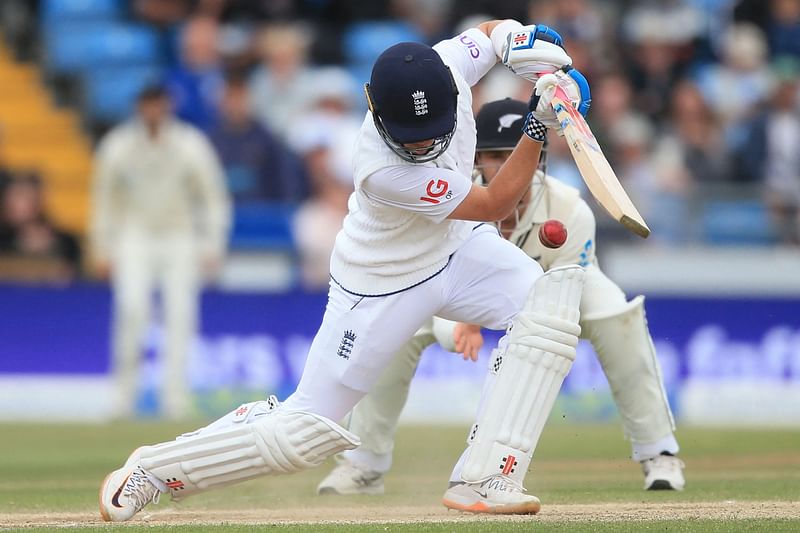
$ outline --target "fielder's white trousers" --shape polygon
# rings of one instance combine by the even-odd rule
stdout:
[[[152,236],[142,233],[128,231],[117,241],[113,263],[113,349],[112,370],[118,396],[117,414],[121,416],[132,414],[135,405],[140,366],[147,327],[150,322],[156,291],[160,295],[164,336],[161,357],[163,372],[160,398],[162,413],[175,418],[186,416],[189,404],[186,364],[187,356],[197,329],[199,278],[198,260],[194,237],[185,235]]]
[[[304,371],[297,389],[285,402],[286,409],[309,411],[336,420],[343,418],[373,386],[401,347],[434,315],[452,320],[478,324],[491,329],[505,329],[523,306],[534,283],[543,272],[539,264],[499,235],[493,226],[481,225],[474,230],[468,240],[455,252],[442,272],[415,287],[388,296],[366,297],[352,294],[332,280],[327,305],[322,324],[310,348]]]

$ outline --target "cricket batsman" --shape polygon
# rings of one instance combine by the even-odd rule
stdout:
[[[643,466],[645,490],[684,489],[683,464],[676,456],[679,448],[674,435],[674,423],[663,387],[660,369],[645,319],[642,295],[628,302],[622,290],[600,270],[595,253],[595,219],[589,207],[579,196],[579,191],[546,174],[546,151],[544,147],[539,166],[530,187],[515,210],[496,225],[503,235],[548,270],[560,266],[577,263],[585,268],[585,279],[580,308],[581,337],[589,340],[596,351],[622,418],[625,433],[632,443],[632,458]],[[361,437],[362,445],[337,457],[339,464],[318,486],[319,494],[383,494],[384,476],[391,467],[396,427],[423,349],[439,339],[443,347],[475,360],[483,341],[478,327],[434,318],[433,322],[420,330],[400,351],[370,393],[357,404],[350,416],[349,429]],[[485,104],[477,114],[476,181],[485,185],[492,181],[522,134],[519,127],[525,117],[527,105],[511,98]],[[446,506],[480,512],[496,512],[498,504],[469,491],[459,491],[460,480],[455,476],[443,501]],[[557,249],[545,247],[537,236],[540,225],[550,219],[562,220],[568,229],[568,239]],[[491,371],[501,353],[495,351],[489,365]],[[457,498],[462,492],[468,499]]]
[[[376,59],[365,94],[369,107],[355,147],[353,195],[331,258],[331,280],[327,306],[296,391],[280,405],[275,397],[241,406],[210,425],[169,442],[137,448],[120,468],[108,474],[100,489],[100,513],[106,521],[125,521],[166,492],[176,499],[264,475],[288,474],[314,467],[330,456],[360,445],[358,436],[337,424],[371,389],[402,346],[433,316],[510,331],[503,342],[503,360],[497,371],[488,374],[476,425],[455,474],[464,490],[478,490],[508,513],[537,513],[541,502],[525,492],[521,481],[557,394],[575,356],[584,268],[576,264],[557,267],[545,273],[537,262],[501,236],[491,222],[509,217],[530,188],[548,127],[560,128],[550,103],[557,84],[577,109],[590,98],[588,83],[574,68],[557,32],[546,26],[499,20],[485,22],[433,47],[417,43],[400,43],[388,48]],[[470,88],[499,60],[519,75],[535,80],[535,89],[521,125],[524,133],[505,163],[486,187],[471,182],[477,140]]]

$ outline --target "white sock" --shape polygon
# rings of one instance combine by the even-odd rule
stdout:
[[[679,451],[679,446],[675,437],[672,433],[654,442],[646,443],[642,443],[632,442],[632,460],[639,462],[656,457],[665,451],[671,454],[676,455]]]
[[[348,450],[342,453],[345,458],[354,464],[359,466],[365,469],[385,474],[390,470],[392,463],[392,454],[378,454],[366,449],[367,448],[359,447],[353,450]]]

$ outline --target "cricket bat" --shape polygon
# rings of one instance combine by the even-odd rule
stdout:
[[[566,141],[582,177],[591,193],[602,207],[616,220],[624,226],[643,238],[648,238],[650,229],[628,196],[606,158],[584,118],[572,104],[562,88],[558,86],[551,102],[563,130]]]

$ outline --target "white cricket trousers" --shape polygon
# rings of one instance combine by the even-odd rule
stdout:
[[[128,230],[118,241],[113,263],[113,287],[114,305],[113,328],[113,358],[112,371],[118,396],[117,416],[133,415],[146,333],[153,309],[155,291],[160,295],[164,332],[162,350],[160,355],[163,371],[160,396],[161,412],[172,418],[180,418],[188,415],[189,399],[186,363],[189,350],[197,329],[199,273],[195,239],[187,235],[153,236]]]
[[[342,419],[373,386],[396,354],[418,329],[435,315],[456,321],[478,324],[491,329],[505,329],[523,306],[535,282],[543,273],[539,264],[499,235],[493,226],[486,224],[476,227],[468,239],[452,256],[448,265],[439,273],[426,281],[406,290],[385,296],[366,297],[353,294],[331,281],[328,302],[321,326],[311,346],[298,388],[285,402],[286,409],[312,412],[336,420]]]

